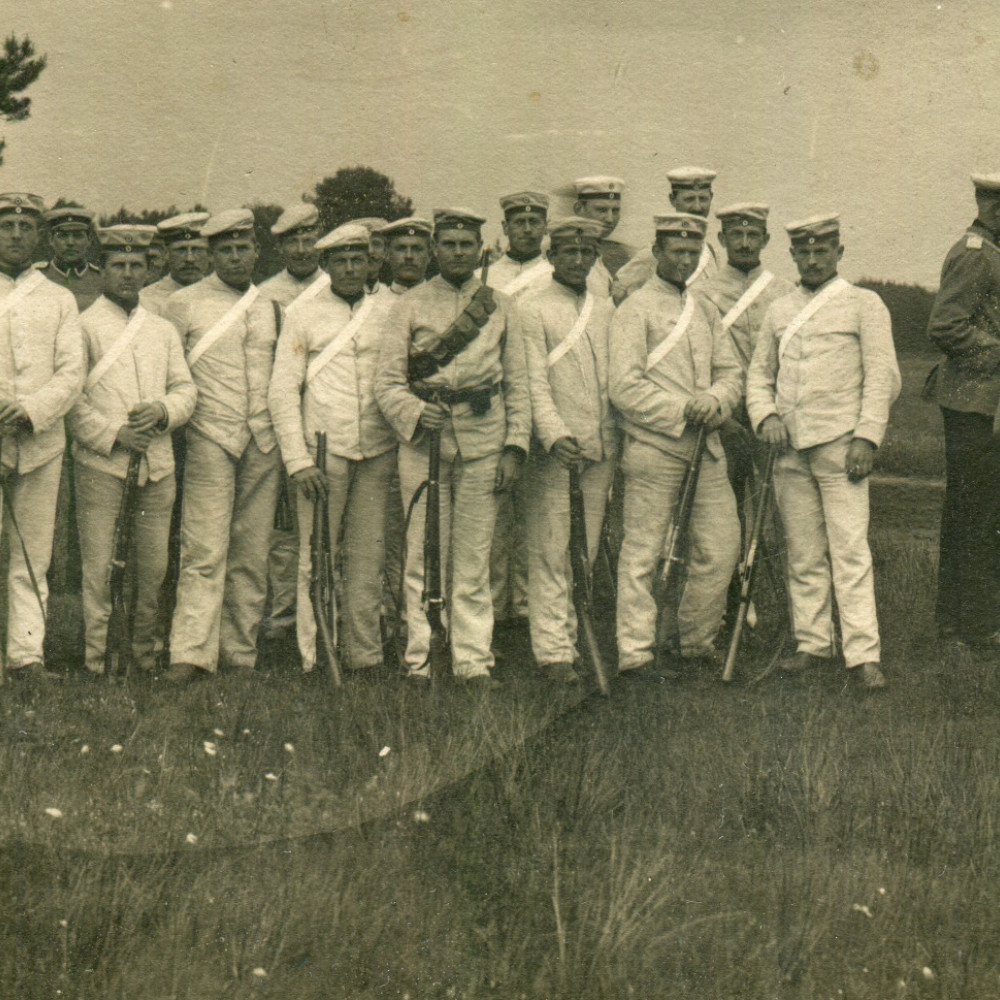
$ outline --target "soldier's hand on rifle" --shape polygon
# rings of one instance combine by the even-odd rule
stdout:
[[[848,479],[852,482],[859,482],[872,473],[876,445],[866,439],[856,438],[851,441],[847,451],[846,468]]]
[[[425,402],[419,420],[419,425],[424,429],[430,431],[439,430],[443,428],[448,418],[448,410],[439,404],[431,402]]]
[[[12,400],[3,400],[0,409],[0,427],[5,431],[15,430],[22,426],[30,426],[31,422],[27,412],[22,405]]]
[[[570,436],[565,436],[556,440],[552,446],[550,452],[564,467],[568,468],[575,464],[580,460],[582,453],[581,449],[576,439]]]
[[[517,480],[523,459],[523,455],[519,450],[505,449],[501,456],[496,472],[494,493],[503,493],[509,490]]]
[[[706,392],[696,393],[687,403],[684,412],[685,417],[688,422],[695,425],[707,424],[711,427],[721,424],[722,420],[721,408],[718,399]]]
[[[767,445],[779,452],[784,451],[789,442],[788,432],[782,420],[776,414],[772,414],[763,421],[758,432],[759,438]]]
[[[314,466],[299,471],[291,476],[291,480],[303,493],[307,500],[314,503],[322,499],[327,493],[328,488],[326,480],[322,473]]]
[[[124,424],[119,430],[116,436],[116,443],[128,450],[141,454],[146,452],[154,435],[153,430],[137,430],[128,424]]]
[[[136,406],[129,413],[129,426],[135,430],[155,432],[166,428],[169,417],[165,405],[161,402],[147,402]]]

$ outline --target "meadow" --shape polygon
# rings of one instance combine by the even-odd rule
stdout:
[[[588,691],[554,690],[536,676],[524,634],[501,631],[503,690],[484,696],[453,686],[413,692],[390,674],[348,681],[340,692],[298,673],[290,646],[271,644],[256,675],[226,675],[181,691],[87,679],[67,662],[64,681],[36,694],[3,687],[0,738],[0,996],[23,998],[514,998],[981,998],[1000,996],[1000,930],[995,887],[1000,879],[1000,686],[994,657],[937,644],[932,619],[941,454],[939,415],[918,396],[928,359],[905,358],[905,387],[873,488],[873,539],[888,691],[869,697],[848,686],[842,664],[791,680],[767,669],[785,641],[775,600],[762,588],[759,619],[730,686],[708,671],[663,684],[617,683],[609,700]]]

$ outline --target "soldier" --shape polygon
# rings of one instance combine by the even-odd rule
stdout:
[[[509,242],[505,255],[490,266],[487,277],[489,285],[518,300],[550,283],[552,265],[540,251],[545,233],[549,200],[545,194],[527,191],[504,196],[499,202],[505,216],[502,228]],[[499,496],[491,555],[491,588],[495,622],[526,623],[528,618],[528,557],[526,535],[526,513],[531,486],[526,465],[514,488]]]
[[[679,167],[668,172],[666,176],[671,185],[670,201],[676,212],[693,214],[708,219],[713,196],[712,184],[718,173],[714,171],[699,167]],[[620,304],[626,297],[647,281],[656,269],[656,261],[649,250],[641,250],[616,275],[612,293],[616,303]],[[718,269],[717,255],[713,246],[707,240],[703,243],[701,256],[694,272],[687,282],[688,288],[701,279],[714,276]]]
[[[574,183],[575,196],[574,213],[576,217],[587,218],[602,224],[603,232],[600,247],[600,258],[591,269],[588,279],[588,289],[595,295],[605,297],[610,296],[614,277],[635,253],[634,249],[618,241],[611,240],[610,236],[619,223],[624,182],[619,178],[607,176],[594,176],[577,179]]]
[[[884,688],[868,532],[869,516],[868,477],[900,384],[888,311],[876,293],[855,287],[836,275],[843,252],[837,215],[820,215],[787,225],[792,254],[801,278],[799,288],[773,302],[765,316],[749,368],[746,399],[750,422],[766,445],[782,450],[774,470],[775,493],[786,534],[791,608],[797,652],[782,662],[782,669],[793,673],[830,660],[834,651],[832,597],[835,590],[847,669],[865,690]]]
[[[936,618],[941,638],[997,648],[1000,644],[1000,610],[997,599],[1000,576],[1000,502],[996,488],[1000,475],[997,414],[1000,401],[1000,174],[972,176],[978,214],[964,236],[950,250],[943,265],[940,286],[930,318],[928,334],[945,356],[928,382],[928,393],[941,407],[944,426],[947,479],[942,513]]]
[[[442,564],[451,567],[450,636],[454,672],[459,678],[491,686],[493,613],[489,587],[489,560],[497,495],[512,487],[526,454],[530,435],[530,408],[520,327],[510,298],[482,287],[473,274],[482,248],[481,229],[485,219],[462,208],[435,211],[434,249],[441,273],[400,297],[391,310],[381,350],[375,388],[378,403],[400,440],[399,470],[404,500],[408,503],[429,471],[426,431],[441,430]],[[409,528],[405,580],[408,626],[406,662],[410,678],[427,678],[430,628],[422,610],[424,507],[415,508]],[[411,364],[420,370],[410,379]]]
[[[165,241],[162,235],[155,226],[151,226],[151,241],[147,251],[148,270],[146,284],[150,285],[161,279],[168,271],[168,255]]]
[[[345,551],[344,621],[348,667],[360,671],[383,666],[380,626],[381,576],[384,563],[385,500],[395,464],[395,435],[375,403],[373,384],[383,328],[375,307],[379,297],[365,294],[369,257],[369,239],[366,227],[348,222],[316,242],[316,249],[330,279],[329,291],[291,312],[279,343],[269,393],[269,404],[286,471],[299,492],[299,549],[297,633],[304,669],[311,672],[316,661],[316,622],[310,599],[311,558],[309,541],[313,523],[313,503],[325,495],[329,503],[330,535],[334,549],[343,523]],[[315,466],[316,431],[327,433],[327,472],[325,478]]]
[[[78,525],[83,563],[83,598],[87,667],[94,675],[103,673],[111,599],[108,568],[112,555],[117,520],[131,453],[141,453],[138,500],[141,517],[135,517],[133,541],[135,557],[134,651],[138,668],[151,672],[158,594],[167,568],[168,538],[175,493],[174,457],[169,433],[189,420],[195,405],[196,393],[176,330],[168,321],[146,310],[139,302],[147,268],[145,252],[153,235],[136,226],[118,225],[98,232],[104,293],[81,317],[88,372],[84,392],[71,409]]]
[[[37,264],[38,269],[52,282],[68,289],[74,296],[78,309],[81,313],[92,304],[101,293],[102,281],[99,268],[89,262],[87,256],[92,240],[94,213],[81,207],[51,209],[43,216],[47,225],[52,255],[50,261]]]
[[[366,217],[350,221],[356,224],[364,226],[369,235],[370,247],[368,274],[366,284],[366,291],[370,294],[375,294],[380,288],[383,277],[389,278],[385,271],[386,247],[384,238],[378,232],[389,224],[386,219],[379,217]]]
[[[685,469],[691,457],[698,426],[704,424],[710,429],[690,521],[691,548],[687,582],[677,614],[682,656],[684,661],[714,660],[713,644],[724,613],[726,592],[739,554],[739,523],[717,429],[738,405],[742,388],[741,372],[727,333],[713,307],[686,290],[686,282],[697,266],[707,225],[701,216],[677,213],[655,217],[657,273],[618,309],[611,329],[610,396],[624,421],[625,441],[622,465],[625,481],[624,536],[618,568],[617,618],[620,674],[632,677],[646,676],[653,661],[657,611],[652,586]]]
[[[613,305],[607,297],[596,297],[587,290],[587,275],[598,258],[602,227],[591,219],[570,218],[551,224],[548,257],[554,272],[545,289],[525,294],[519,305],[530,386],[534,434],[528,465],[533,486],[527,505],[529,608],[532,648],[536,661],[554,682],[575,683],[580,679],[575,670],[576,623],[568,570],[569,520],[568,467],[580,464],[590,562],[596,559],[607,498],[618,450],[616,426],[608,395],[608,341]]]
[[[233,668],[254,669],[257,653],[256,636],[264,611],[270,532],[262,528],[272,523],[280,481],[280,456],[266,403],[276,338],[276,325],[270,301],[258,301],[259,290],[250,281],[258,254],[252,211],[236,208],[211,217],[201,231],[208,240],[214,273],[172,295],[167,305],[167,316],[178,329],[198,394],[196,408],[188,425],[181,532],[181,567],[170,645],[171,665],[164,678],[178,684],[216,672],[220,662]]]
[[[185,213],[162,220],[156,227],[163,239],[167,249],[168,274],[148,285],[140,292],[140,301],[146,310],[162,317],[165,313],[166,303],[170,295],[182,288],[201,280],[208,272],[210,267],[208,241],[201,234],[201,228],[210,216],[205,212]]]
[[[408,217],[388,224],[376,233],[386,242],[386,263],[390,272],[390,284],[382,287],[394,295],[400,295],[414,287],[425,279],[431,256],[430,244],[432,233],[431,223],[417,217]]]
[[[53,677],[42,665],[47,595],[46,574],[52,554],[53,534],[65,438],[63,418],[81,391],[84,369],[82,339],[76,305],[70,292],[53,284],[31,265],[44,206],[40,198],[32,194],[0,193],[0,408],[0,443],[2,458],[3,532],[11,540],[7,585],[7,667],[13,679],[39,681]]]
[[[276,238],[283,269],[260,285],[261,295],[276,303],[280,339],[281,311],[286,318],[328,289],[330,284],[329,275],[319,265],[319,253],[314,246],[320,235],[318,210],[312,203],[300,203],[282,212],[271,228],[271,232]],[[270,631],[290,627],[296,623],[296,600],[299,554],[299,530],[295,520],[296,502],[287,480],[283,482],[279,508],[285,517],[276,517],[273,528],[268,568],[270,609],[263,626]]]

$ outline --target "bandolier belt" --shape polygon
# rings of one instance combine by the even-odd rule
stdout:
[[[410,383],[410,389],[419,398],[426,402],[437,403],[449,407],[462,403],[468,403],[473,414],[482,417],[490,410],[492,398],[500,393],[502,387],[500,382],[488,383],[460,389],[432,386],[421,380],[416,380]]]

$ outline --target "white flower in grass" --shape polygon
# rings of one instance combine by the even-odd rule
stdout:
[[[243,735],[247,736],[251,735],[251,731],[248,727],[243,730]]]
[[[84,744],[80,750],[80,754],[83,755],[89,754],[90,750],[89,745]]]
[[[123,752],[123,746],[120,744],[115,744],[110,748],[110,752],[117,754]]]
[[[253,976],[262,979],[267,977],[267,971],[262,967],[255,967],[252,972]]]
[[[275,781],[279,780],[277,775],[272,772],[266,772],[264,776],[266,780],[271,781]]]
[[[423,810],[416,810],[413,814],[413,821],[419,823],[430,823],[430,814]]]
[[[64,928],[68,928],[68,921],[65,919],[60,919],[58,923],[59,927]]]
[[[213,729],[213,733],[215,736],[220,738],[224,736],[224,731],[220,729],[216,728],[217,729]]]
[[[900,979],[896,982],[899,989],[904,990],[907,988],[907,984],[905,980]]]
[[[884,887],[880,887],[878,891],[881,896],[885,896],[886,894],[886,890]]]
[[[203,748],[206,754],[212,757],[217,756],[217,745],[210,741],[203,741]]]
[[[196,844],[198,840],[197,834],[192,833],[188,833],[185,838],[186,843],[192,845]]]
[[[391,748],[388,746],[384,746],[379,753],[379,758],[385,758],[391,752]]]
[[[922,968],[922,974],[925,979],[930,980],[934,979],[935,975],[933,971],[930,967],[926,966]]]
[[[873,915],[869,907],[865,905],[860,905],[855,903],[851,906],[853,911],[861,913],[869,919],[873,919]]]
[[[64,816],[60,809],[53,807],[49,807],[44,810],[45,814],[54,819],[60,819]]]
[[[292,754],[296,751],[293,744],[287,741],[284,745],[284,749],[287,753]]]

